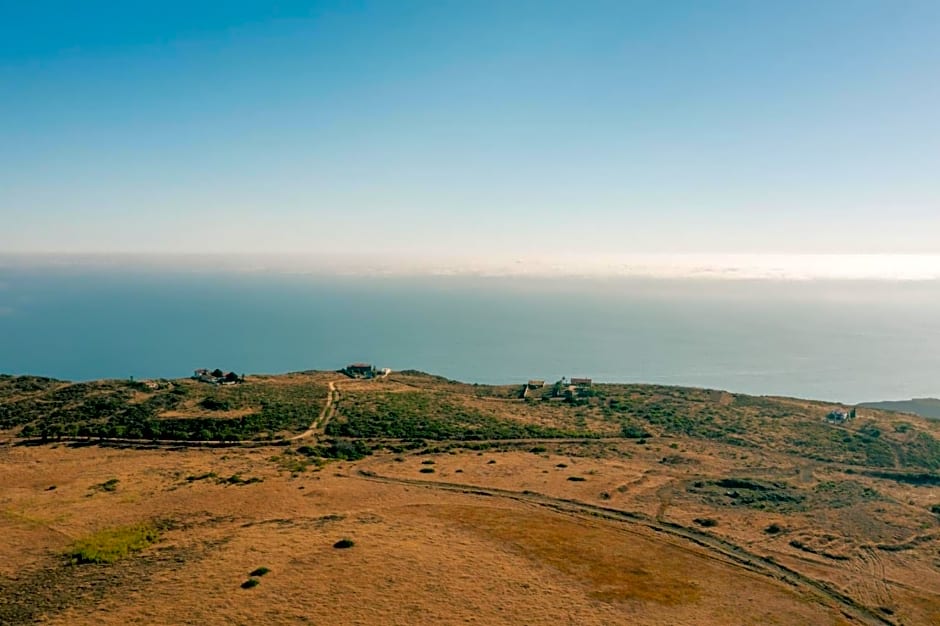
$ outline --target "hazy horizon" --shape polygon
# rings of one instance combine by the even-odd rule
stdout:
[[[12,254],[0,252],[0,280],[3,271],[18,268],[97,269],[131,271],[173,271],[334,275],[343,276],[454,276],[556,278],[572,277],[732,280],[928,281],[940,280],[940,255],[869,255],[691,254],[556,255],[543,257],[501,256],[478,259],[455,256],[422,257],[401,255],[357,254],[287,255],[265,254],[157,254],[123,253],[74,254],[52,253]]]

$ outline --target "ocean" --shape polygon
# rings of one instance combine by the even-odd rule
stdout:
[[[337,369],[352,361],[366,361],[381,367],[418,369],[471,383],[520,383],[530,378],[591,377],[597,381],[662,383],[850,402],[940,395],[940,284],[936,281],[805,281],[623,278],[335,277],[266,273],[90,268],[38,268],[0,267],[0,373],[43,375],[66,379],[184,377],[203,366],[245,373],[274,373],[311,369]]]

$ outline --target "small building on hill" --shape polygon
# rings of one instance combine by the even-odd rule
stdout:
[[[533,379],[528,381],[527,385],[528,389],[533,389],[531,390],[543,388],[546,385],[544,380]]]
[[[232,385],[244,382],[244,375],[240,376],[234,372],[224,372],[218,368],[212,371],[202,368],[194,371],[193,379],[203,382],[219,385]]]
[[[570,384],[576,387],[591,387],[593,383],[591,378],[582,378],[572,377],[570,380]]]
[[[826,417],[827,421],[835,423],[843,423],[856,418],[856,409],[846,410],[843,408],[836,408],[829,412]]]
[[[352,363],[343,370],[346,374],[354,378],[371,378],[375,376],[376,371],[373,365],[365,363]]]

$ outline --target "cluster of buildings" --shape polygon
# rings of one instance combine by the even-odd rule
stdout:
[[[572,400],[578,397],[581,392],[592,387],[593,383],[592,378],[585,378],[573,377],[570,379],[563,377],[552,386],[550,399],[563,399]],[[523,398],[528,398],[529,392],[544,388],[546,385],[545,381],[541,379],[533,379],[528,381],[523,390]]]
[[[244,375],[240,376],[233,372],[224,372],[220,369],[210,370],[203,368],[194,371],[193,379],[210,384],[223,385],[232,385],[244,382]]]
[[[848,410],[841,408],[834,409],[827,414],[826,420],[831,423],[843,423],[856,418],[856,410],[854,407]]]
[[[371,364],[359,362],[348,365],[340,371],[353,378],[361,378],[368,379],[387,376],[392,371],[388,368],[377,368]]]

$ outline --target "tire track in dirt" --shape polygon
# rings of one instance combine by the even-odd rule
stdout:
[[[383,476],[368,470],[358,470],[359,477],[366,480],[468,494],[503,498],[537,505],[566,513],[596,517],[627,524],[637,524],[653,531],[688,541],[728,560],[738,566],[789,585],[815,597],[822,604],[837,605],[845,617],[864,624],[882,626],[897,626],[894,622],[822,581],[816,580],[769,559],[752,553],[738,545],[703,532],[671,522],[661,521],[644,514],[593,505],[571,499],[553,497],[531,491],[516,491],[457,483],[441,482]]]

